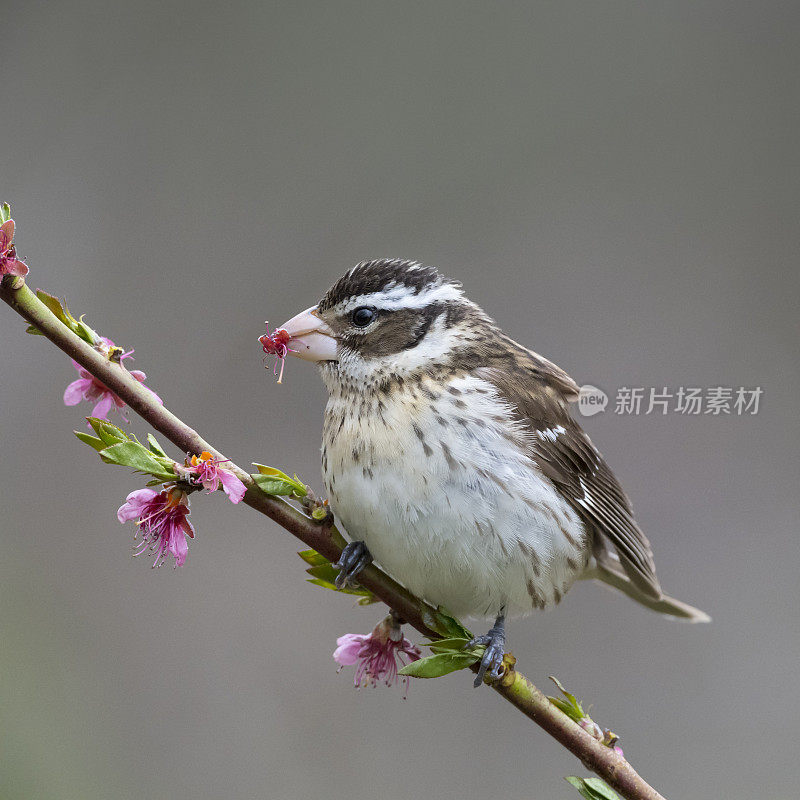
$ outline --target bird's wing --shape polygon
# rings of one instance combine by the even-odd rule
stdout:
[[[485,366],[477,371],[479,376],[491,382],[502,396],[519,414],[519,419],[529,431],[529,448],[531,457],[580,516],[590,530],[606,538],[617,551],[622,565],[631,580],[641,591],[654,598],[661,598],[661,589],[656,575],[650,543],[633,518],[631,503],[600,453],[567,411],[565,396],[549,385],[523,377],[528,370],[505,370]]]
[[[498,330],[498,337],[500,344],[500,351],[514,362],[516,368],[515,372],[521,375],[523,380],[527,382],[541,383],[556,393],[558,397],[571,402],[578,401],[580,387],[562,368],[535,352],[521,345]]]

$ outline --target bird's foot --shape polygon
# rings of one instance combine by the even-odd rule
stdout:
[[[355,584],[358,576],[374,559],[363,541],[349,542],[343,549],[340,557],[334,566],[340,569],[335,581],[337,588],[341,589],[350,584]]]
[[[485,650],[480,662],[478,672],[474,681],[474,688],[480,686],[487,674],[491,680],[498,680],[502,675],[504,669],[503,665],[505,646],[505,619],[503,613],[497,617],[493,627],[484,635],[475,637],[468,642],[465,649],[469,649],[478,646],[485,645]]]

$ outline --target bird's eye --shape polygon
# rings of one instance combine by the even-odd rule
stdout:
[[[353,311],[351,319],[353,324],[357,327],[362,328],[367,326],[375,319],[376,313],[375,309],[370,307],[359,307]]]

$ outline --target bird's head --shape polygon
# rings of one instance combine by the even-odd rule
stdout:
[[[346,383],[356,387],[430,370],[451,360],[458,349],[468,348],[491,322],[479,308],[465,297],[459,283],[441,276],[435,268],[400,259],[380,259],[361,263],[352,268],[329,289],[318,304],[298,314],[281,327],[290,335],[289,347],[291,355],[320,363],[325,380]]]

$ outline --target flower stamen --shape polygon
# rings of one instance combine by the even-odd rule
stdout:
[[[282,383],[283,370],[285,365],[285,359],[289,352],[298,352],[294,349],[289,347],[291,337],[289,333],[283,329],[277,328],[271,334],[269,331],[268,322],[264,322],[267,326],[267,333],[259,337],[259,341],[262,345],[263,351],[267,356],[274,355],[275,359],[273,373],[278,376],[277,383]],[[280,374],[278,374],[277,367],[279,360],[281,364]],[[265,367],[267,366],[265,356]]]
[[[195,486],[201,486],[209,492],[216,491],[221,484],[224,491],[233,503],[239,503],[246,491],[246,487],[233,471],[221,466],[230,460],[216,458],[208,451],[204,451],[197,455],[188,455],[183,466],[176,465],[177,470],[186,481]]]

